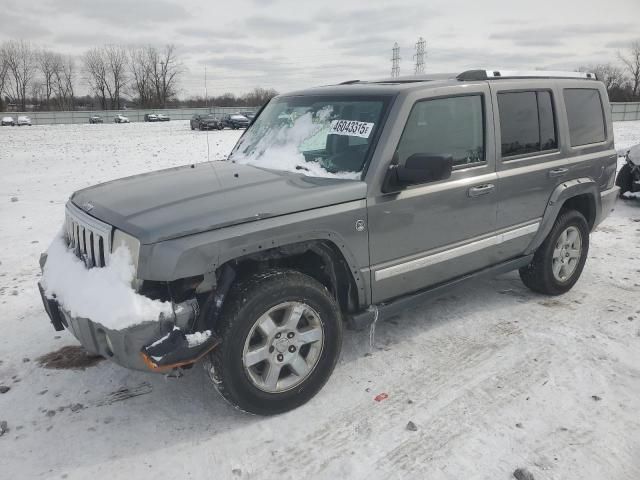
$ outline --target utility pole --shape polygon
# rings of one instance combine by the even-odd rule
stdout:
[[[416,49],[416,54],[413,56],[416,60],[414,74],[423,74],[425,67],[424,61],[425,57],[425,52],[426,42],[424,38],[420,37],[415,45]]]
[[[400,68],[399,63],[401,58],[399,54],[400,48],[397,42],[395,42],[392,51],[392,60],[391,58],[392,63],[391,76],[393,78],[398,78],[399,76]]]

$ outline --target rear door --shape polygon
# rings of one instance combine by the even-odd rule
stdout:
[[[561,104],[555,82],[548,80],[504,80],[491,81],[492,97],[496,113],[495,121],[498,181],[498,205],[497,228],[518,234],[510,234],[498,247],[497,253],[501,261],[523,254],[538,229],[552,191],[569,176],[569,168],[559,134]]]

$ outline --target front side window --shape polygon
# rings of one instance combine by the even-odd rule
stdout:
[[[407,158],[415,154],[452,157],[454,167],[476,164],[485,160],[483,99],[481,95],[470,95],[468,96],[448,97],[421,101],[415,104],[410,114],[396,151],[396,157],[400,165],[405,164]]]
[[[502,157],[507,157],[534,153],[556,149],[558,145],[551,93],[547,91],[524,91],[498,93],[498,101],[500,121]]]
[[[605,125],[601,100],[599,91],[595,89],[564,89],[564,97],[567,113],[571,146],[578,146],[601,142],[605,140]]]
[[[312,176],[354,179],[360,179],[377,131],[381,128],[381,122],[389,97],[316,96],[277,97],[266,106],[235,147],[230,158],[234,161],[270,169],[290,171]]]

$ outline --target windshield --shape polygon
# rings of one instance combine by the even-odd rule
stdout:
[[[291,171],[313,176],[359,179],[363,170],[371,144],[380,123],[388,99],[380,97],[348,97],[298,96],[277,98],[267,105],[238,143],[231,156],[232,161],[271,169]]]

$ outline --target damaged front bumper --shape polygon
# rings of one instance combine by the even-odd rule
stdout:
[[[199,312],[196,300],[191,300],[175,305],[173,318],[166,318],[162,315],[156,319],[138,324],[119,330],[110,329],[87,318],[74,317],[54,299],[46,297],[43,287],[38,284],[44,307],[55,329],[59,331],[65,328],[73,334],[88,352],[102,356],[124,367],[137,370],[163,373],[179,367],[188,366],[198,361],[219,344],[219,339],[208,331],[202,332],[203,342],[189,341],[189,334],[177,325],[193,325],[197,319]]]

